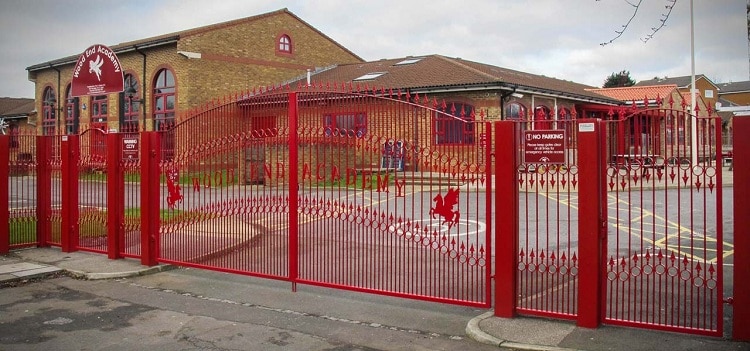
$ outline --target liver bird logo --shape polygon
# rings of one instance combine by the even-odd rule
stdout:
[[[89,73],[94,73],[97,77],[98,81],[101,81],[101,73],[102,75],[101,67],[103,64],[103,60],[102,60],[100,55],[97,55],[97,57],[95,61],[89,61]]]
[[[454,210],[454,206],[458,204],[459,193],[459,189],[449,189],[445,196],[439,194],[432,199],[435,203],[435,207],[431,208],[429,213],[434,220],[438,214],[440,216],[444,219],[440,224],[448,224],[449,228],[458,223],[460,215],[458,210]]]

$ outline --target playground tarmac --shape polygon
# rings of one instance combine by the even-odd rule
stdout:
[[[510,319],[494,317],[491,310],[468,321],[465,335],[479,343],[497,346],[502,349],[521,350],[722,350],[750,350],[750,343],[733,341],[725,338],[710,337],[613,326],[603,326],[595,329],[581,328],[570,322],[539,318],[521,317]],[[83,252],[61,252],[59,248],[35,248],[15,251],[0,257],[0,286],[8,287],[20,282],[26,283],[62,275],[72,276],[78,279],[92,280],[124,278],[158,273],[174,268],[168,265],[160,265],[149,267],[141,265],[139,260],[131,259],[110,260],[105,255]],[[747,328],[749,326],[734,326]]]

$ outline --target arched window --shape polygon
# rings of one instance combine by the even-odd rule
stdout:
[[[72,97],[72,84],[69,84],[66,89],[65,108],[65,134],[79,134],[79,122],[80,116],[79,101],[79,97]]]
[[[474,144],[474,106],[462,103],[450,103],[441,111],[445,113],[435,113],[434,133],[436,138],[436,144],[441,145],[450,144],[469,145]]]
[[[552,125],[551,116],[552,118],[550,109],[546,106],[542,105],[538,105],[535,109],[534,116],[534,125],[533,129],[538,130],[542,130],[551,129]]]
[[[162,160],[172,160],[175,152],[175,143],[174,132],[169,130],[174,126],[175,120],[176,90],[174,73],[168,69],[162,69],[158,71],[154,80],[153,95],[153,109],[154,129],[157,131],[169,131],[162,134],[161,140],[162,156]]]
[[[42,102],[43,106],[42,111],[42,135],[54,135],[56,131],[56,95],[54,89],[50,87],[46,87],[42,95]]]
[[[120,128],[122,132],[138,132],[138,120],[140,109],[141,96],[138,82],[136,77],[131,74],[126,74],[124,78],[124,91],[122,94],[122,100],[123,105],[122,114],[120,122]]]
[[[292,52],[292,43],[291,39],[288,35],[284,34],[280,36],[279,36],[278,40],[277,51],[281,53],[291,54]]]
[[[525,120],[527,115],[527,111],[526,107],[522,104],[517,102],[512,102],[506,106],[504,111],[506,120]]]

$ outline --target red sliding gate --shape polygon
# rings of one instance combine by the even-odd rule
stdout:
[[[353,290],[478,306],[490,306],[490,228],[485,218],[491,218],[488,124],[473,112],[408,95],[379,96],[325,91],[253,93],[205,111],[169,129],[176,150],[162,150],[161,173],[167,176],[161,191],[163,217],[159,235],[159,260],[163,262]]]
[[[188,119],[157,132],[113,133],[93,129],[70,136],[0,136],[0,159],[11,166],[0,169],[0,200],[9,204],[0,216],[10,224],[0,231],[0,253],[19,247],[55,245],[65,251],[82,250],[109,254],[109,258],[140,257],[143,264],[170,263],[313,285],[482,307],[492,306],[491,277],[495,280],[495,312],[497,316],[534,315],[576,320],[579,326],[596,327],[604,323],[717,336],[722,335],[724,309],[723,260],[749,247],[740,235],[724,243],[720,119],[672,109],[622,109],[606,120],[495,122],[493,126],[467,105],[439,103],[435,98],[390,92],[352,93],[319,87],[247,93],[191,114]],[[737,264],[734,291],[748,291],[745,265]],[[735,336],[747,340],[739,325],[750,314],[738,304],[735,308]],[[91,142],[107,142],[106,158],[89,152]],[[744,163],[734,166],[737,175],[748,173]],[[737,159],[743,159],[742,149],[736,149]],[[735,302],[746,297],[736,293]]]
[[[539,164],[523,162],[537,147],[538,142],[529,142],[531,125],[505,121],[498,126],[498,140],[506,140],[504,147],[521,151],[497,160],[498,178],[514,177],[516,185],[498,184],[497,198],[520,198],[514,212],[498,219],[498,242],[515,242],[508,248],[498,248],[497,270],[499,279],[515,281],[515,286],[498,288],[498,316],[509,316],[517,313],[573,319],[583,326],[596,327],[601,322],[718,336],[722,333],[723,309],[722,267],[723,251],[720,119],[712,117],[693,117],[681,110],[663,109],[623,110],[611,121],[578,120],[575,135],[565,137],[565,158],[564,162]]]

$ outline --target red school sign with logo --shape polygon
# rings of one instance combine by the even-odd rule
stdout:
[[[75,97],[91,95],[102,95],[112,93],[118,93],[123,91],[124,87],[122,67],[116,55],[111,49],[104,45],[97,44],[86,49],[79,57],[74,67],[71,85],[71,95]]]

